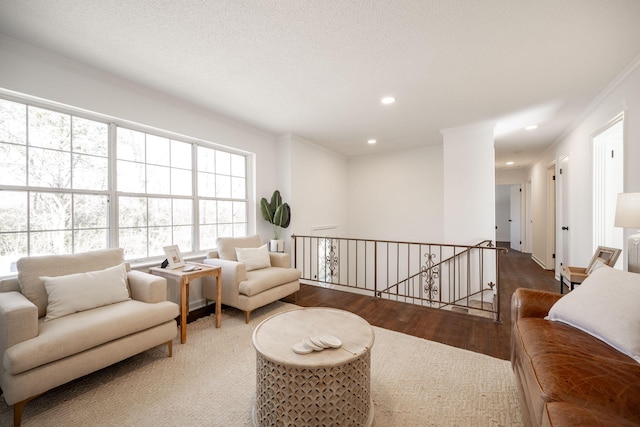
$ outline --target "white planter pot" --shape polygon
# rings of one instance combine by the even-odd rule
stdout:
[[[270,241],[269,250],[272,252],[284,252],[284,240],[277,240],[273,239],[271,240]]]

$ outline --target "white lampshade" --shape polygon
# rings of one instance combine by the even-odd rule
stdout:
[[[640,193],[618,193],[614,227],[635,228],[640,228]]]

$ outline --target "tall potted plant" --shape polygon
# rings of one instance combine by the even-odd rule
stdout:
[[[266,198],[261,198],[260,207],[263,218],[273,226],[274,238],[270,242],[270,250],[277,252],[284,252],[284,241],[280,239],[282,229],[286,228],[290,225],[291,214],[289,205],[282,202],[282,198],[279,190],[275,190],[269,203]]]

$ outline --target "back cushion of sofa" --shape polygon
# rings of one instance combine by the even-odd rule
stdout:
[[[219,257],[224,260],[237,261],[236,248],[257,248],[261,246],[261,241],[258,235],[236,238],[224,237],[218,238],[216,241]]]
[[[18,276],[21,292],[38,307],[39,318],[45,316],[48,303],[48,297],[44,283],[39,277],[48,276],[52,277],[100,270],[124,263],[124,251],[120,247],[77,254],[28,257],[17,260]]]

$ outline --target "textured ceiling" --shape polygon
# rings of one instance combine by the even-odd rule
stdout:
[[[348,156],[441,144],[440,129],[494,121],[499,123],[496,145],[497,167],[510,159],[523,166],[562,135],[597,96],[640,55],[640,0],[623,0],[228,0],[224,1],[172,0],[1,0],[0,5],[0,32],[12,37],[207,108],[277,135],[293,133]],[[378,100],[388,94],[398,98],[395,105],[382,106]],[[535,131],[525,132],[521,127],[536,122],[541,126]],[[370,137],[379,140],[375,147],[365,144]]]

